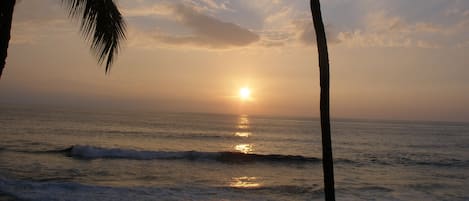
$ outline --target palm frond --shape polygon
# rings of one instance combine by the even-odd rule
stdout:
[[[106,67],[105,72],[108,72],[115,58],[119,51],[121,41],[125,39],[125,32],[126,28],[124,20],[113,0],[62,0],[62,2],[69,10],[69,16],[81,20],[81,24],[80,29],[86,40],[91,41],[91,48],[95,53],[101,65],[106,60]]]

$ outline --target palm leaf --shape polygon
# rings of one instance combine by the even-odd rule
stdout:
[[[80,29],[86,40],[90,41],[92,50],[94,51],[101,65],[106,60],[106,67],[105,72],[108,72],[119,50],[121,41],[125,39],[125,30],[126,28],[124,20],[113,0],[62,0],[62,2],[69,10],[70,17],[81,20],[81,24]]]

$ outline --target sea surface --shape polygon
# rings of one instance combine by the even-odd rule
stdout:
[[[0,107],[0,200],[42,200],[46,201],[65,200],[96,201],[117,200],[181,200],[208,201],[223,200],[227,201],[298,200],[323,200],[320,123],[318,119],[304,118],[182,113],[89,111],[66,109],[42,109],[11,107]],[[469,200],[469,123],[352,120],[337,119],[332,122],[332,130],[337,200]]]

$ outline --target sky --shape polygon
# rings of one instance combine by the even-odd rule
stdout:
[[[66,10],[59,0],[21,0],[16,4],[7,65],[0,83],[0,102],[4,105],[33,105],[59,107],[106,108],[163,111],[298,116],[319,117],[319,76],[314,31],[312,27],[308,1],[302,0],[122,0],[116,1],[126,21],[127,37],[109,75],[104,74],[104,67],[99,65],[79,31],[79,22],[69,18]],[[333,118],[354,118],[377,119],[452,121],[469,121],[469,0],[322,0],[322,11],[328,39],[331,70],[331,114]],[[250,101],[241,101],[237,92],[244,87],[251,88]]]

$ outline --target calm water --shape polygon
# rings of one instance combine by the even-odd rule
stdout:
[[[0,186],[0,199],[15,198],[21,200],[206,200],[323,200],[320,133],[319,121],[313,119],[278,118],[232,115],[108,112],[91,112],[51,109],[4,108],[0,109]],[[461,123],[358,121],[345,120],[333,121],[333,142],[338,200],[469,200],[469,125]]]

